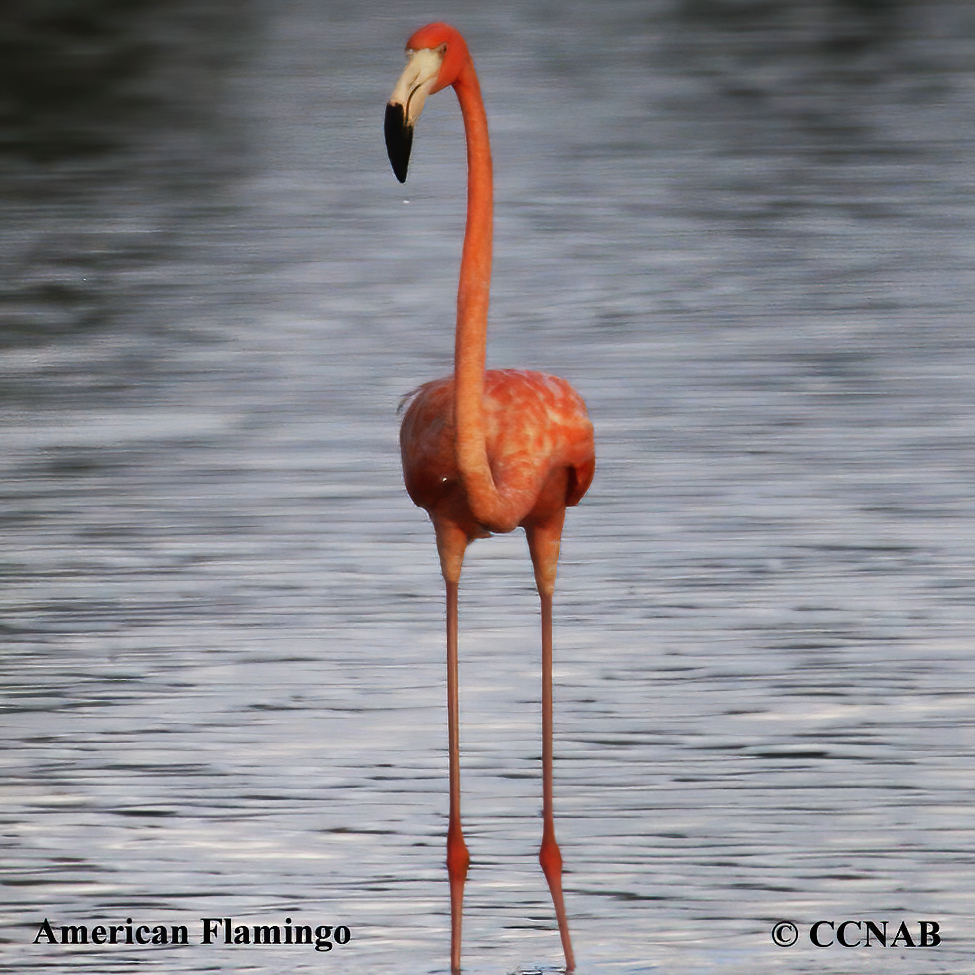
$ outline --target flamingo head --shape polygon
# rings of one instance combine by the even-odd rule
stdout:
[[[456,29],[444,23],[433,23],[421,28],[412,35],[406,44],[407,66],[397,82],[386,108],[384,130],[388,156],[395,175],[401,183],[406,180],[415,123],[420,115],[427,96],[455,83],[470,56],[464,39]]]

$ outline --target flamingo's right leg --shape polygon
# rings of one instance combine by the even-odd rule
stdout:
[[[468,541],[465,533],[450,523],[435,523],[438,548],[446,589],[447,685],[449,781],[449,811],[446,859],[450,890],[451,912],[451,972],[455,975],[460,972],[462,933],[463,893],[469,865],[469,854],[462,834],[460,804],[459,695],[458,668],[458,594],[460,573]]]

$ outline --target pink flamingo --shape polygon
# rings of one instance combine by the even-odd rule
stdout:
[[[524,370],[484,370],[492,252],[492,166],[485,109],[471,56],[460,32],[444,23],[422,27],[407,42],[408,63],[386,107],[384,138],[396,178],[405,183],[414,126],[427,96],[451,85],[457,94],[465,126],[468,160],[468,206],[459,282],[454,375],[422,385],[411,395],[400,433],[406,489],[415,503],[427,511],[434,527],[446,594],[449,803],[447,863],[451,900],[451,970],[460,971],[462,904],[469,859],[461,828],[458,693],[458,585],[466,547],[475,539],[524,527],[541,604],[542,692],[543,834],[539,857],[553,900],[568,972],[575,967],[562,890],[562,862],[553,822],[552,602],[565,508],[579,503],[592,481],[595,463],[592,425],[581,397],[561,378]]]

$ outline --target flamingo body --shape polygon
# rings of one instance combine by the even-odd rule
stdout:
[[[576,505],[589,488],[594,472],[593,428],[582,399],[569,383],[558,377],[527,370],[505,369],[486,371],[483,397],[486,447],[493,477],[511,500],[509,512],[519,525],[548,518],[567,507]],[[491,534],[473,516],[457,463],[453,375],[421,385],[411,396],[402,424],[400,439],[406,489],[414,502],[436,517],[454,522],[471,541]]]

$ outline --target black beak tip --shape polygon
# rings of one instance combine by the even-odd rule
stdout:
[[[387,152],[394,174],[402,184],[406,181],[414,128],[406,122],[404,106],[392,102],[387,104],[385,113],[384,132]]]

